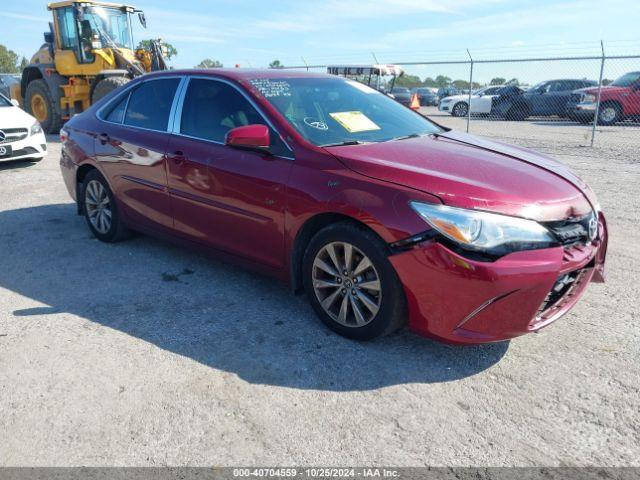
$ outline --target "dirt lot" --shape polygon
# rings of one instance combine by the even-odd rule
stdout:
[[[114,246],[93,240],[66,193],[58,168],[59,145],[52,142],[50,156],[39,164],[17,163],[0,165],[0,441],[0,465],[337,465],[640,465],[640,319],[637,312],[640,232],[640,160],[633,144],[600,145],[595,149],[568,147],[566,129],[548,128],[527,121],[510,127],[510,137],[520,137],[514,128],[527,129],[528,143],[543,147],[577,170],[594,188],[608,217],[611,233],[607,284],[591,284],[585,297],[572,312],[542,332],[506,343],[475,347],[450,347],[403,332],[372,343],[360,344],[337,337],[320,325],[304,298],[292,296],[285,285],[144,236]]]

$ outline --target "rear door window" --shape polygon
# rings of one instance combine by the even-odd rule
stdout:
[[[130,93],[125,94],[116,104],[112,106],[110,110],[104,118],[104,120],[115,123],[122,123],[128,98]]]
[[[166,131],[168,128],[169,117],[174,96],[180,80],[179,78],[168,78],[148,81],[144,82],[132,91],[124,118],[124,124],[131,126],[153,130],[162,131]]]

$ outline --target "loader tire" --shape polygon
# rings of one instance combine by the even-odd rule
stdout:
[[[91,101],[92,99],[92,104],[98,101],[116,89],[124,85],[130,81],[130,79],[125,77],[117,77],[108,77],[104,78],[97,83],[93,91]]]
[[[55,101],[46,83],[43,79],[38,79],[30,82],[26,89],[24,105],[27,112],[36,118],[45,132],[51,134],[58,133],[63,123],[61,114],[55,103]]]

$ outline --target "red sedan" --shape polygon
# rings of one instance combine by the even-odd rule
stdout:
[[[64,126],[61,165],[64,180],[94,236],[107,243],[125,239],[131,230],[157,235],[224,255],[290,283],[294,292],[305,290],[320,319],[331,329],[350,338],[365,340],[387,334],[407,323],[416,332],[453,343],[475,343],[505,340],[546,326],[573,307],[590,281],[603,281],[607,236],[606,223],[595,196],[584,182],[562,165],[538,153],[448,130],[435,124],[379,92],[352,81],[334,76],[277,70],[220,70],[210,71],[173,71],[148,75],[130,82],[71,120]]]

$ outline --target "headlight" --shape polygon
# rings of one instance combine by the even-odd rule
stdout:
[[[582,101],[585,102],[596,102],[597,99],[595,95],[589,94],[585,94]]]
[[[32,125],[30,130],[30,134],[33,135],[40,133],[43,131],[39,122],[37,122]]]
[[[479,250],[505,249],[510,250],[518,250],[542,248],[555,244],[556,240],[546,228],[535,221],[503,215],[438,205],[415,202],[410,202],[410,206],[430,225],[447,238],[464,247]]]

